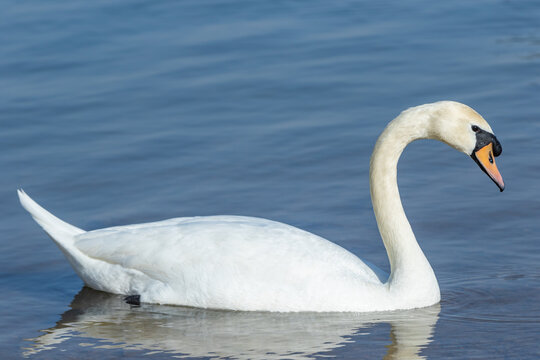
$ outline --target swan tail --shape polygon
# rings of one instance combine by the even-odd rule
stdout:
[[[85,232],[85,231],[67,223],[59,219],[43,208],[28,196],[21,188],[17,190],[20,202],[24,209],[28,211],[33,218],[55,242],[63,248],[72,243],[75,236]]]

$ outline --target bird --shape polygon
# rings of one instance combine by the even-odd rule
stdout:
[[[406,109],[388,124],[377,140],[370,161],[370,194],[379,232],[387,253],[391,270],[390,275],[338,245],[319,236],[284,223],[260,218],[227,215],[173,218],[169,220],[86,231],[62,221],[40,206],[21,189],[17,190],[21,204],[57,245],[86,286],[97,290],[124,295],[129,303],[149,303],[241,311],[299,312],[368,312],[420,308],[439,303],[441,298],[438,282],[433,270],[417,241],[402,206],[397,183],[397,163],[405,147],[416,139],[433,139],[441,141],[472,158],[502,192],[506,186],[494,160],[503,150],[487,121],[469,106],[455,101],[440,101]]]

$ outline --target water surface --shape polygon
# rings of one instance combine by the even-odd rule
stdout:
[[[532,1],[459,1],[435,4],[424,0],[383,3],[360,1],[339,2],[165,1],[24,2],[6,1],[0,14],[0,169],[0,228],[2,248],[0,255],[0,353],[7,358],[167,358],[171,356],[247,358],[315,358],[319,357],[374,358],[537,359],[540,355],[538,340],[540,315],[538,234],[540,230],[540,198],[539,175],[540,5]],[[490,122],[504,149],[497,162],[508,188],[502,194],[470,159],[433,140],[413,143],[400,159],[399,182],[405,208],[418,239],[439,278],[442,295],[441,306],[407,312],[376,314],[246,314],[149,305],[131,309],[120,297],[87,290],[53,243],[19,206],[14,189],[21,187],[59,217],[84,229],[159,220],[179,216],[227,214],[257,216],[285,222],[323,236],[388,271],[388,264],[371,209],[368,185],[369,157],[376,138],[387,122],[407,107],[444,99],[458,100],[475,108]]]

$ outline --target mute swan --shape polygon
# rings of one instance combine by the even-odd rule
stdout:
[[[87,286],[101,291],[129,295],[132,301],[182,305],[205,308],[272,311],[380,311],[424,307],[440,302],[440,291],[434,272],[418,244],[402,207],[397,184],[397,163],[405,146],[416,139],[434,139],[439,140],[470,156],[503,192],[504,183],[493,158],[501,154],[502,148],[487,122],[469,106],[455,102],[443,101],[414,107],[404,111],[387,126],[377,141],[370,161],[370,182],[372,202],[379,230],[389,257],[391,272],[389,276],[374,266],[366,264],[350,252],[318,236],[282,223],[257,218],[234,216],[186,217],[144,224],[120,226],[86,232],[62,221],[43,209],[20,189],[18,193],[21,204],[62,250],[76,272]]]

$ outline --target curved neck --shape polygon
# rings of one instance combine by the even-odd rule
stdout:
[[[417,242],[402,206],[397,183],[397,164],[401,154],[406,146],[411,142],[418,139],[429,138],[428,133],[430,118],[420,109],[413,109],[404,112],[389,124],[378,139],[371,159],[370,170],[370,185],[372,202],[380,234],[388,254],[391,270],[391,274],[387,284],[391,290],[400,290],[408,292],[417,292],[420,296],[425,295],[425,291],[439,294],[436,278],[430,265]]]

